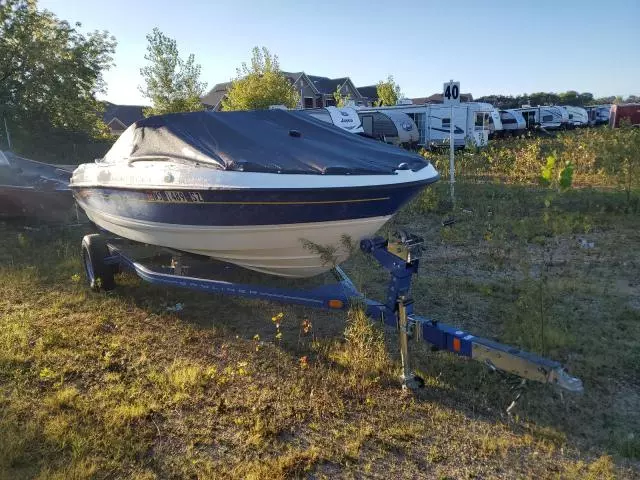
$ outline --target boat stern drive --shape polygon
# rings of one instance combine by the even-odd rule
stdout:
[[[148,118],[130,127],[100,162],[82,165],[74,172],[71,183],[75,198],[91,220],[106,231],[134,241],[212,257],[258,271],[280,276],[307,277],[325,272],[348,257],[352,245],[373,234],[421,190],[439,178],[432,165],[418,155],[343,131],[332,125],[297,112],[273,111],[220,113],[202,112]]]

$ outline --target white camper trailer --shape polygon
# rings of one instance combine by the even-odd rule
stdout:
[[[500,116],[504,134],[506,136],[523,134],[527,129],[527,123],[521,112],[516,110],[499,110]]]
[[[305,113],[313,117],[326,122],[331,123],[343,129],[352,133],[364,133],[360,119],[356,110],[350,107],[341,107],[329,106],[324,108],[309,109],[301,110]]]
[[[358,113],[365,134],[388,143],[409,148],[413,148],[418,145],[419,137],[418,129],[414,121],[406,114],[402,112],[393,110],[372,111],[370,110],[366,111],[359,110]]]
[[[561,106],[568,112],[568,126],[572,128],[583,127],[587,126],[589,122],[589,118],[588,113],[585,108],[574,106],[565,105],[567,106]]]
[[[486,126],[489,132],[488,135],[489,138],[502,136],[504,133],[504,127],[503,127],[499,111],[492,104],[483,102],[466,102],[462,105],[469,106],[472,108],[476,108],[480,111],[485,111],[490,114],[485,118]]]
[[[528,129],[534,129],[539,126],[546,130],[556,130],[566,127],[568,120],[568,113],[564,108],[555,106],[539,106],[535,107],[525,106],[518,109],[509,109],[506,111],[519,111],[525,119]]]
[[[587,111],[589,119],[589,125],[594,126],[608,124],[611,107],[611,105],[596,105],[584,107]]]
[[[419,136],[418,144],[428,148],[445,146],[449,144],[449,139],[451,123],[451,113],[453,109],[454,147],[463,148],[469,143],[478,146],[487,146],[490,129],[490,119],[495,123],[492,116],[493,108],[490,104],[472,103],[462,103],[454,106],[439,104],[409,105],[399,105],[386,107],[366,108],[359,109],[360,117],[367,112],[386,112],[390,111],[401,112],[409,116],[416,124]]]

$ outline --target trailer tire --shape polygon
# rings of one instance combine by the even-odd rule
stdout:
[[[91,234],[84,237],[82,241],[82,258],[86,276],[90,289],[98,293],[100,290],[109,291],[115,289],[114,270],[113,266],[105,263],[104,259],[110,255],[106,242],[100,234]]]

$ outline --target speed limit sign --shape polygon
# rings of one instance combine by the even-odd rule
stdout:
[[[443,104],[460,104],[460,82],[451,81],[444,84],[443,89]]]

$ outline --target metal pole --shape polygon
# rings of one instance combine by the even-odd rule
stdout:
[[[408,347],[408,321],[405,302],[405,298],[401,296],[398,300],[398,322],[399,332],[400,348],[402,368],[402,374],[403,388],[413,388],[413,375],[411,371]]]
[[[454,108],[452,103],[450,110],[450,187],[451,199],[453,203],[455,196],[454,190],[455,176],[454,153]]]

